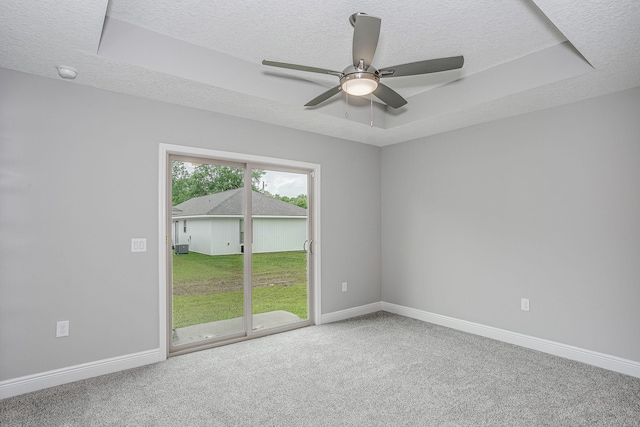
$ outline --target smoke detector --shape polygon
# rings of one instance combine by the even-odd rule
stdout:
[[[77,75],[77,71],[74,69],[70,67],[64,66],[57,66],[58,73],[61,78],[66,79],[75,79]]]

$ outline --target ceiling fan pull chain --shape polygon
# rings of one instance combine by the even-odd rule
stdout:
[[[373,102],[372,98],[373,96],[371,93],[370,96],[370,127],[373,127]]]
[[[349,106],[349,94],[346,90],[345,93],[346,98],[345,99],[346,103],[345,114],[345,118],[349,119],[349,114],[348,110]],[[348,86],[348,83],[347,84]]]

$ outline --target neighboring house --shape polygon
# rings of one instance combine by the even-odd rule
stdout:
[[[209,255],[238,254],[243,252],[245,226],[244,221],[244,202],[243,189],[237,189],[193,198],[173,207],[172,212],[172,244],[188,244],[191,251]],[[304,243],[307,238],[307,210],[254,191],[252,200],[253,222],[253,243],[252,248],[254,253],[303,250]]]

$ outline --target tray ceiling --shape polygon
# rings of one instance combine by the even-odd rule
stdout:
[[[56,65],[65,65],[78,69],[78,77],[68,84],[80,84],[171,103],[198,108],[381,146],[405,141],[505,117],[551,107],[640,85],[640,3],[633,0],[603,2],[504,0],[469,2],[444,1],[359,2],[331,0],[311,3],[290,0],[222,2],[151,0],[69,0],[63,3],[5,0],[0,5],[0,67],[58,79]],[[263,59],[341,70],[350,63],[353,29],[347,20],[354,12],[364,12],[382,18],[381,35],[374,62],[377,68],[432,58],[465,55],[464,68],[431,75],[385,79],[386,83],[410,102],[396,111],[377,102],[349,97],[348,106],[343,93],[315,108],[305,108],[303,104],[338,83],[336,77],[266,67],[260,64]]]

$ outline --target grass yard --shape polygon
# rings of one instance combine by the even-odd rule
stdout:
[[[192,253],[173,256],[173,327],[178,328],[199,324],[243,316],[243,255],[210,256],[191,252]],[[253,273],[252,286],[254,314],[278,310],[284,310],[295,314],[302,318],[307,318],[306,252],[279,252],[279,253],[253,254]]]
[[[231,291],[224,293],[173,297],[173,324],[175,328],[180,328],[193,325],[240,317],[243,317],[243,291]],[[305,283],[289,286],[275,285],[271,287],[253,288],[253,314],[282,310],[295,314],[302,319],[307,318],[307,288]]]

